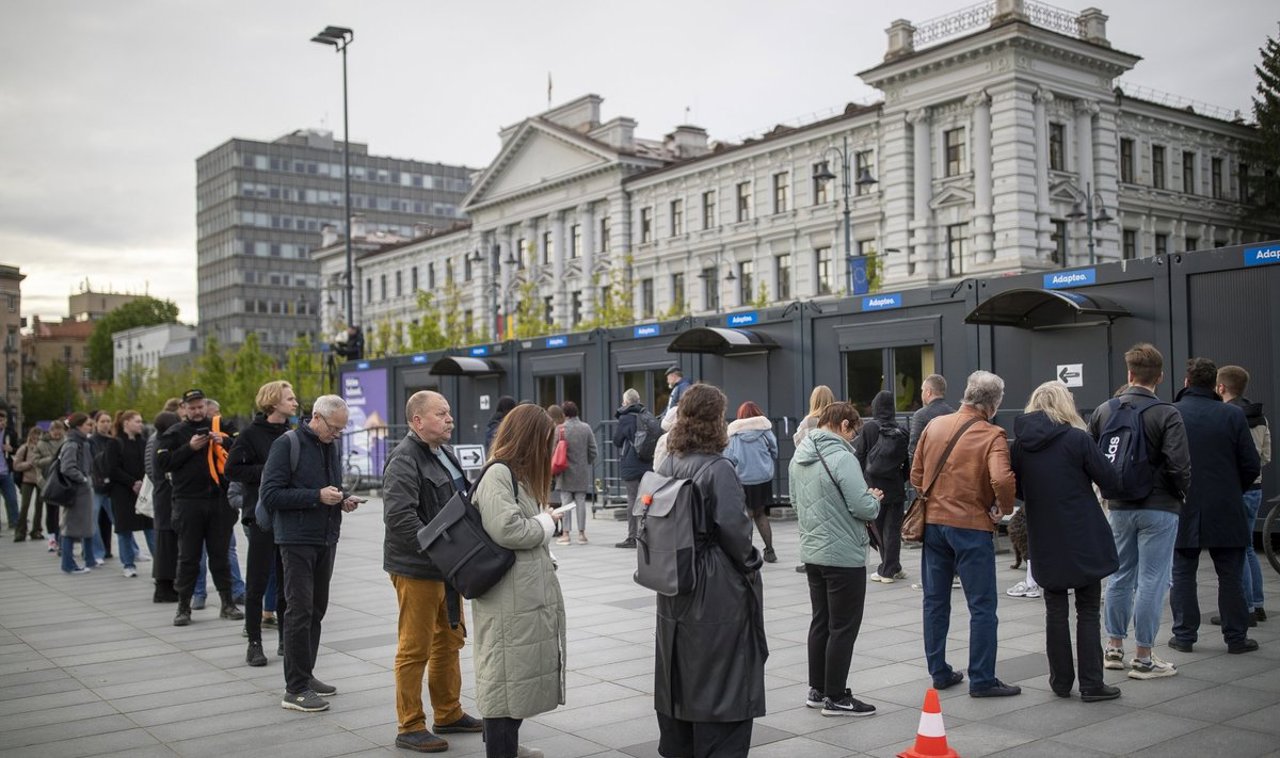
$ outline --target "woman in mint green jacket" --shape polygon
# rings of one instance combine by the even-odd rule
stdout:
[[[875,714],[875,707],[855,699],[846,685],[854,645],[862,620],[866,586],[866,565],[869,540],[867,523],[876,520],[883,492],[868,487],[850,443],[861,425],[857,410],[847,402],[833,403],[821,411],[816,427],[800,442],[790,463],[791,502],[799,517],[801,557],[807,573],[813,615],[808,638],[809,690],[806,706],[821,709],[824,716],[863,716]]]

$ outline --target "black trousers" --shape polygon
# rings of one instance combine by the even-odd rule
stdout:
[[[1207,549],[1213,562],[1218,581],[1218,608],[1222,623],[1222,634],[1228,645],[1243,643],[1247,636],[1249,614],[1243,590],[1243,572],[1245,547],[1225,548],[1212,547]],[[1197,641],[1201,619],[1197,593],[1196,574],[1202,548],[1177,548],[1174,552],[1172,573],[1173,581],[1170,598],[1173,621],[1172,633],[1180,641],[1192,643]]]
[[[853,651],[863,616],[867,577],[865,567],[851,568],[806,564],[812,615],[808,638],[809,685],[827,697],[838,699],[844,695]]]
[[[113,556],[112,547],[113,542],[112,537],[113,527],[112,514],[109,512],[112,507],[108,499],[106,506],[97,512],[97,523],[104,548],[104,555],[108,557]],[[100,494],[95,490],[93,493],[95,498]]]
[[[49,538],[59,534],[59,530],[60,512],[62,509],[55,505],[50,503],[45,503],[45,535]]]
[[[178,555],[178,537],[177,532],[171,529],[161,529],[157,528],[154,532],[154,539],[155,543],[152,570],[153,580],[173,582],[176,578]]]
[[[692,722],[679,720],[658,712],[657,717],[660,733],[658,753],[665,758],[742,758],[748,755],[753,725],[753,720],[730,722]]]
[[[486,758],[516,758],[518,751],[518,733],[523,720],[508,718],[483,718],[483,738]]]
[[[283,592],[278,594],[285,598],[286,606],[283,639],[285,648],[284,669],[287,693],[297,694],[308,690],[318,652],[322,621],[327,608],[336,546],[279,545],[283,567]]]
[[[277,578],[283,576],[279,551],[274,542],[274,534],[262,530],[254,524],[245,525],[245,533],[248,545],[246,570],[244,578],[246,591],[244,608],[246,628],[250,642],[262,642],[261,630],[263,602],[272,567],[275,566]],[[287,607],[287,601],[283,592],[277,592],[277,620],[280,644],[284,643],[283,620]]]
[[[1094,581],[1082,587],[1074,588],[1076,613],[1076,656],[1078,660],[1079,686],[1082,693],[1100,688],[1104,685],[1100,619],[1101,607],[1101,581]],[[1045,588],[1043,592],[1045,601],[1046,649],[1050,671],[1050,685],[1055,693],[1069,693],[1076,679],[1076,666],[1073,662],[1069,617],[1069,598],[1066,590],[1050,590]]]
[[[231,593],[232,585],[228,554],[232,532],[236,520],[235,514],[221,497],[202,499],[174,499],[172,518],[178,537],[178,557],[175,588],[180,596],[188,599],[192,596],[199,569],[202,548],[207,552],[209,569],[219,592]]]
[[[875,521],[882,543],[880,552],[881,558],[877,571],[879,576],[892,578],[903,569],[900,562],[901,540],[901,529],[905,504],[901,502],[887,502],[882,502],[880,511]]]

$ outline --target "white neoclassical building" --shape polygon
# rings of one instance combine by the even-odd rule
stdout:
[[[859,73],[884,99],[814,123],[781,126],[739,144],[715,142],[698,126],[678,126],[661,140],[642,139],[629,117],[602,120],[600,96],[588,95],[502,129],[499,154],[476,178],[463,206],[470,225],[408,242],[363,248],[356,261],[359,321],[409,324],[419,316],[414,292],[455,282],[478,341],[499,339],[501,314],[510,312],[518,285],[534,281],[553,325],[567,331],[592,318],[604,288],[620,282],[631,288],[638,322],[681,313],[709,313],[753,303],[839,297],[864,285],[864,264],[880,286],[898,288],[955,282],[969,276],[1034,271],[1207,248],[1280,236],[1280,226],[1264,228],[1244,223],[1242,146],[1255,132],[1235,114],[1124,86],[1117,80],[1140,63],[1139,56],[1111,48],[1102,11],[1068,12],[1027,0],[994,0],[916,26],[904,19],[890,23],[884,61]],[[317,250],[325,282],[339,280],[345,265],[340,243]],[[326,329],[341,310],[326,310]]]

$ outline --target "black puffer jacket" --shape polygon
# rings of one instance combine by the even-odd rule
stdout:
[[[194,499],[212,499],[221,497],[223,493],[218,483],[210,476],[207,446],[197,451],[192,449],[189,442],[198,432],[207,433],[210,427],[207,419],[198,427],[190,422],[181,422],[171,427],[158,439],[156,455],[160,470],[169,474],[172,485],[173,500]]]
[[[288,423],[275,423],[268,421],[264,414],[258,413],[248,427],[236,439],[229,452],[225,472],[229,480],[241,482],[244,486],[241,523],[250,524],[255,522],[254,510],[258,501],[261,479],[273,442],[290,429]]]
[[[614,413],[617,422],[612,439],[613,446],[620,450],[620,477],[625,481],[640,480],[646,472],[652,470],[652,463],[640,460],[634,446],[634,442],[638,418],[646,409],[642,402],[621,407]]]

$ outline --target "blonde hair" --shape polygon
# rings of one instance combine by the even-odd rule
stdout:
[[[1085,425],[1076,407],[1074,396],[1066,386],[1057,380],[1050,380],[1040,385],[1032,392],[1025,409],[1026,414],[1041,411],[1057,424],[1067,424],[1083,430]]]
[[[818,385],[812,390],[809,401],[810,408],[809,415],[816,418],[821,411],[836,401],[831,389],[826,385]]]
[[[284,400],[285,390],[293,390],[290,382],[282,380],[275,380],[262,385],[258,391],[255,399],[255,403],[259,410],[268,415],[274,413],[277,406]]]

